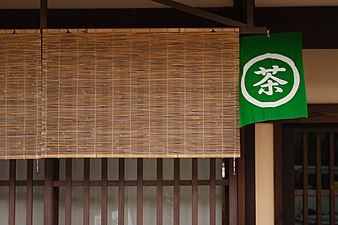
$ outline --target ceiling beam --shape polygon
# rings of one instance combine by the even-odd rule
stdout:
[[[254,27],[254,14],[255,4],[255,0],[235,0],[233,1],[236,14],[236,18],[242,22],[247,24],[247,26],[252,27]]]
[[[255,0],[241,0],[244,1],[246,4],[246,22],[248,27],[253,27],[255,26],[254,19],[255,4]]]
[[[242,27],[246,26],[246,24],[229,18],[212,13],[208,12],[208,11],[197,8],[171,0],[150,0],[173,8],[184,12],[190,14],[198,16],[209,20],[214,21],[227,26],[234,27]]]
[[[159,8],[153,9],[149,8],[147,9],[48,9],[48,28],[173,28],[182,27],[180,28],[222,27],[222,24],[170,8]],[[302,32],[303,40],[303,48],[312,49],[338,49],[338,22],[337,17],[338,11],[338,7],[272,7],[268,8],[255,8],[255,25],[258,27],[268,27],[272,33],[283,32]],[[39,9],[0,9],[0,29],[39,29]],[[221,7],[217,8],[202,8],[215,14],[235,19],[237,14],[234,7]],[[242,28],[248,33],[256,33],[248,28]]]

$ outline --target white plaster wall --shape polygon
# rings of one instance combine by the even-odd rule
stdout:
[[[303,50],[304,71],[306,83],[308,102],[311,103],[338,103],[338,49],[324,50],[312,49]]]
[[[273,166],[273,124],[269,123],[261,123],[255,125],[255,141],[256,157],[255,162],[256,168],[256,225],[270,225],[274,224],[274,197]]]

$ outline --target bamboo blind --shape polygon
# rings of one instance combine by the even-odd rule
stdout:
[[[29,92],[35,100],[31,104],[37,104],[41,112],[35,111],[28,114],[37,116],[33,125],[41,135],[34,137],[37,143],[31,151],[25,150],[24,158],[36,157],[48,158],[59,157],[239,157],[238,105],[237,90],[238,85],[239,35],[237,29],[219,29],[215,31],[196,29],[154,29],[140,30],[107,29],[105,30],[44,30],[42,42],[42,74],[38,62],[40,58],[39,54],[35,58],[30,56],[22,60],[11,58],[9,53],[15,49],[24,50],[20,45],[11,46],[9,40],[16,42],[24,41],[19,39],[1,38],[1,51],[6,51],[7,55],[1,54],[1,60],[8,64],[1,68],[1,74],[6,82],[10,82],[8,69],[18,67],[16,83],[31,82],[35,84],[35,92]],[[23,89],[14,87],[8,90],[14,97],[13,104],[6,95],[2,104],[7,120],[0,123],[3,128],[1,138],[9,138],[9,126],[18,127],[12,131],[19,140],[23,134],[22,121],[28,121],[23,110],[29,102],[20,102],[19,93]],[[18,148],[23,154],[23,148],[17,139],[5,140],[7,148],[2,147],[4,155],[18,157]],[[21,73],[30,66],[35,67],[34,76],[29,73]],[[8,110],[12,110],[10,104],[21,107],[14,107],[17,113],[12,115]],[[35,46],[25,38],[24,42],[30,47]],[[39,36],[34,38],[34,44],[39,45]],[[37,45],[34,49],[37,53],[41,50]],[[22,81],[22,76],[31,77]],[[28,52],[18,53],[22,57]],[[10,64],[19,61],[15,66]]]
[[[0,31],[0,158],[11,158],[40,157],[41,142],[39,126],[40,111],[39,106],[39,92],[41,73],[41,64],[40,35],[37,30],[17,31],[16,32],[5,30]]]

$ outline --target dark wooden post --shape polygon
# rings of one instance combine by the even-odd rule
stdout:
[[[229,224],[232,225],[236,225],[238,224],[238,220],[237,216],[238,216],[237,212],[238,212],[237,185],[237,173],[235,174],[233,170],[233,160],[238,160],[236,159],[230,159],[228,160],[229,166],[228,165],[229,181]]]
[[[46,159],[45,162],[45,172],[44,193],[44,224],[47,225],[57,225],[58,223],[58,189],[57,187],[53,188],[53,180],[58,179],[58,160],[54,159]]]

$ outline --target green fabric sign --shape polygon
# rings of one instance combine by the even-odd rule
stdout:
[[[303,67],[302,56],[302,42],[300,33],[281,33],[281,34],[262,35],[242,37],[240,41],[240,68],[241,74],[239,95],[240,117],[240,127],[245,126],[247,124],[271,120],[307,117],[307,105]]]

